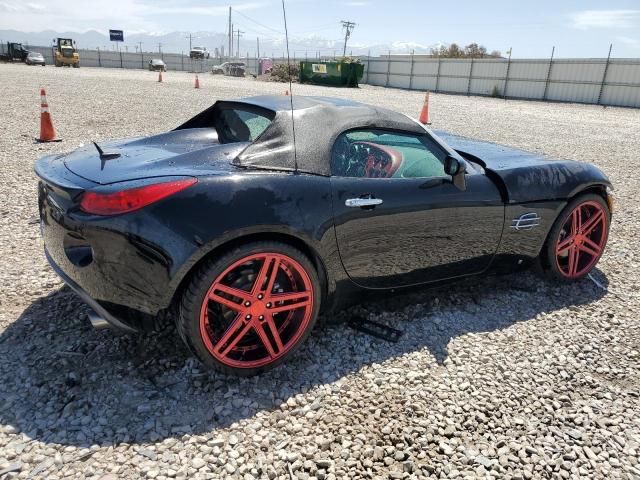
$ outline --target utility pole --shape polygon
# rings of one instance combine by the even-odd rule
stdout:
[[[228,51],[229,57],[230,59],[232,55],[233,37],[232,39],[233,34],[232,15],[232,8],[230,5],[229,9],[228,30],[228,41],[229,45],[228,46]]]
[[[260,48],[259,37],[256,38],[257,42],[257,57],[259,60],[260,56]]]
[[[189,49],[191,52],[192,48],[192,34],[190,33],[188,37],[184,37],[187,38],[189,38]]]
[[[139,41],[141,42],[136,42],[138,43],[140,52],[142,53],[142,46],[143,42]]]
[[[240,58],[240,47],[239,49],[240,37],[246,32],[238,30],[236,31],[237,37],[237,48],[236,52],[237,58]]]
[[[356,25],[356,23],[349,21],[341,21],[341,23],[345,31],[345,36],[343,52],[343,57],[346,56],[346,50],[347,42],[350,37],[353,30]]]

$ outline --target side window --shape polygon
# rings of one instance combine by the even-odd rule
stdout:
[[[336,176],[372,178],[429,178],[446,176],[443,164],[446,153],[426,136],[373,129],[362,129],[349,131],[340,135],[336,141],[332,153],[332,174]]]
[[[252,111],[236,108],[225,108],[220,113],[216,123],[216,128],[224,143],[245,142],[251,142],[261,135],[271,123],[272,119],[258,113]]]

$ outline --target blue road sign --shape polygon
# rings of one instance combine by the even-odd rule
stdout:
[[[122,30],[109,30],[110,41],[120,41],[120,42],[124,41],[124,37],[123,32]]]

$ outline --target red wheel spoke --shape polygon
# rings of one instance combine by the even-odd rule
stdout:
[[[578,206],[572,213],[572,219],[571,236],[574,236],[580,232],[582,219],[581,210],[580,206]]]
[[[265,291],[267,295],[270,295],[273,290],[274,284],[276,280],[278,273],[280,265],[280,259],[276,258],[274,262],[274,264]]]
[[[237,344],[246,334],[252,326],[252,322],[245,322],[244,317],[240,313],[230,325],[227,330],[217,343],[214,349],[219,352],[222,356],[226,356],[230,350],[232,350]],[[224,348],[224,350],[220,349]]]
[[[587,235],[593,231],[604,218],[604,215],[602,211],[598,211],[590,218],[589,218],[581,228],[581,232],[583,235]]]
[[[576,273],[578,266],[579,255],[579,251],[576,246],[572,246],[569,250],[568,274],[573,277]]]
[[[268,353],[271,357],[275,357],[277,355],[282,352],[283,348],[282,342],[278,331],[272,318],[264,323],[259,324],[256,326],[256,330],[260,338]],[[264,326],[268,327],[270,332],[274,339],[275,345],[275,349],[271,340],[267,334]]]
[[[277,306],[270,309],[269,312],[273,314],[291,310],[308,306],[312,302],[308,292],[298,292],[296,293],[290,293],[274,295],[270,297],[270,301],[275,303],[280,302],[292,302],[285,305]]]
[[[587,253],[592,256],[596,256],[600,254],[601,250],[601,247],[591,240],[585,237],[583,243],[580,247],[582,251]]]
[[[231,287],[219,283],[214,286],[214,291],[220,291],[229,295],[236,297],[240,299],[244,302],[250,300],[251,296],[249,292]]]
[[[574,239],[574,237],[573,236],[569,236],[557,245],[556,254],[560,254],[562,253],[569,248],[570,248],[571,244]]]
[[[237,312],[241,312],[244,308],[242,304],[239,304],[233,301],[215,293],[211,292],[209,295],[209,300],[210,300],[225,306]]]
[[[283,346],[281,338],[276,325],[275,321],[271,315],[267,315],[267,323],[270,329],[271,333],[275,340],[278,351],[282,351],[284,347]]]
[[[251,294],[252,296],[256,296],[258,292],[260,292],[269,268],[271,264],[274,259],[274,257],[266,255],[264,259],[263,263],[257,275],[254,283],[252,287]]]

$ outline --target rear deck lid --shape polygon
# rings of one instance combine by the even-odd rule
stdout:
[[[103,185],[118,182],[145,178],[178,175],[192,176],[227,173],[237,170],[230,162],[247,146],[247,143],[220,144],[215,129],[195,128],[175,131],[148,137],[104,142],[97,142],[97,147],[93,143],[85,145],[64,157],[64,165],[73,173],[87,180]]]

